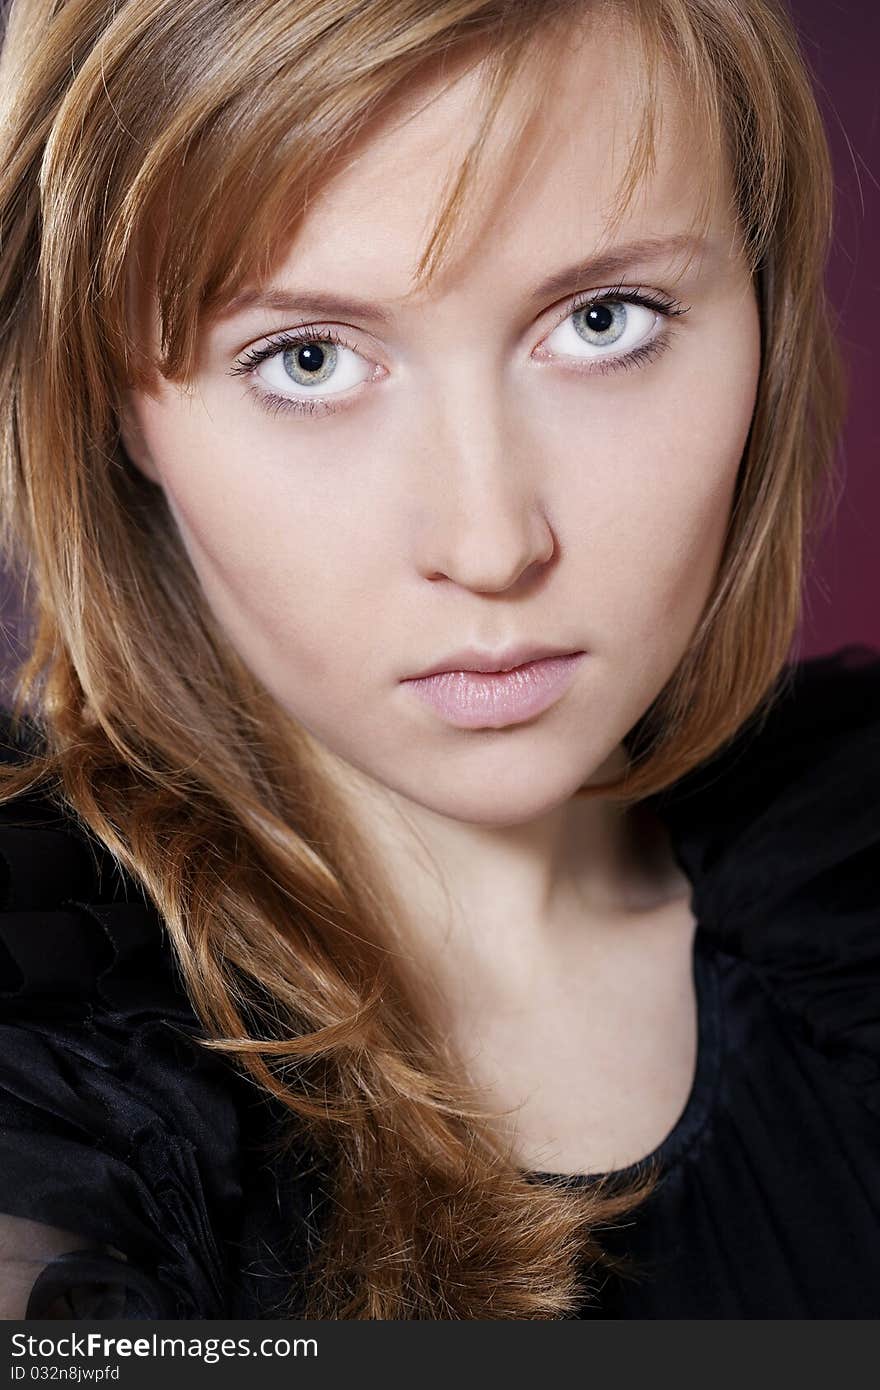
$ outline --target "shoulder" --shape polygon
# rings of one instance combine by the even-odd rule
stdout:
[[[94,1266],[97,1248],[121,1252],[126,1268],[118,1283],[130,1290],[134,1316],[221,1317],[225,1275],[223,1235],[240,1202],[238,1089],[229,1063],[197,1045],[201,1030],[184,990],[164,925],[153,904],[73,818],[36,796],[24,796],[0,806],[0,1169],[4,1174],[0,1213],[79,1234]],[[8,724],[0,718],[0,759],[20,756],[8,737]]]
[[[693,886],[693,912],[702,926],[724,949],[747,959],[760,973],[779,1004],[795,1017],[808,1036],[860,1090],[880,1118],[880,651],[854,645],[787,667],[772,702],[712,759],[656,798],[657,808],[669,826],[678,857]]]
[[[880,836],[880,653],[866,647],[850,647],[787,667],[774,698],[758,716],[750,720],[720,752],[653,800],[673,832],[678,849],[711,911],[713,921],[732,925],[760,915],[830,868],[851,862],[862,850],[872,850]]]

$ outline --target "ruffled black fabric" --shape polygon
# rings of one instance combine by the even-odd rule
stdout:
[[[225,1239],[235,1239],[242,1206],[239,1140],[239,1101],[228,1066],[196,1045],[200,1029],[186,997],[160,919],[132,882],[112,867],[109,856],[45,804],[24,797],[0,809],[0,1210],[80,1234],[85,1252],[56,1259],[34,1287],[27,1316],[41,1317],[66,1288],[92,1316],[193,1318],[224,1316],[231,1271]],[[5,761],[16,755],[6,737]]]
[[[855,646],[795,666],[786,673],[783,693],[765,717],[749,724],[726,750],[656,800],[672,834],[680,862],[694,887],[692,908],[719,948],[752,963],[780,1008],[808,1042],[833,1064],[836,1072],[880,1120],[880,655],[869,647]]]
[[[708,763],[653,800],[694,889],[694,977],[699,1009],[699,1061],[690,1098],[676,1125],[655,1152],[665,1177],[645,1208],[607,1243],[635,1257],[640,1277],[608,1280],[583,1308],[583,1317],[858,1317],[880,1315],[880,654],[869,648],[851,648],[792,667],[768,716],[751,721]],[[81,1235],[82,1247],[49,1263],[34,1286],[28,1316],[209,1318],[280,1316],[302,1238],[314,1215],[315,1188],[266,1142],[279,1118],[256,1098],[225,1058],[206,1053],[158,912],[86,833],[38,799],[21,798],[0,810],[0,1210]]]

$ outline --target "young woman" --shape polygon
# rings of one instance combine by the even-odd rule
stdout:
[[[0,1125],[5,1315],[218,1318],[858,1317],[880,1313],[880,945],[876,877],[879,660],[870,650],[792,661],[806,540],[828,509],[842,393],[823,287],[832,191],[824,134],[787,16],[773,0],[263,2],[238,7],[211,0],[13,0],[2,63],[0,432],[5,542],[33,624],[3,742]]]

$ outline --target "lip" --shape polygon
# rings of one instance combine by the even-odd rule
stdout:
[[[508,669],[483,670],[460,668],[447,669],[408,679],[402,683],[447,722],[459,728],[500,728],[525,722],[544,712],[560,699],[571,683],[587,652],[579,651],[547,656],[518,664]]]
[[[505,672],[529,663],[551,657],[574,655],[573,649],[545,646],[519,644],[493,654],[475,647],[467,647],[406,679],[414,680],[448,672],[471,672],[490,673]]]

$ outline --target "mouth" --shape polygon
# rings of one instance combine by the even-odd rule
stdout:
[[[416,680],[454,672],[488,674],[500,674],[523,669],[536,663],[549,659],[579,655],[584,653],[566,648],[520,644],[494,653],[470,647],[444,658],[407,679]]]
[[[570,685],[586,655],[585,650],[532,658],[509,666],[490,666],[486,669],[459,667],[435,669],[421,676],[410,678],[402,683],[448,723],[460,728],[500,728],[530,721],[558,702]]]

